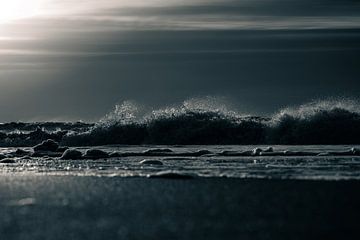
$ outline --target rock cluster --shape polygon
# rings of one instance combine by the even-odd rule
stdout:
[[[109,154],[104,151],[97,149],[91,149],[87,150],[83,156],[83,158],[90,159],[95,159],[93,160],[98,159],[109,158]]]
[[[33,147],[34,152],[56,152],[58,150],[59,146],[59,144],[53,140],[51,139],[47,139],[49,140],[44,141],[41,143]]]
[[[61,159],[66,160],[77,160],[82,158],[82,153],[79,151],[75,149],[68,149],[62,154]]]

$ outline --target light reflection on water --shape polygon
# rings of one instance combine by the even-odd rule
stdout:
[[[48,158],[16,159],[16,164],[0,164],[0,174],[6,174],[10,173],[23,174],[79,175],[89,176],[128,177],[139,177],[152,175],[162,171],[173,171],[178,173],[195,175],[201,177],[223,177],[246,178],[272,178],[295,179],[322,179],[331,180],[354,179],[360,179],[360,156],[267,156],[233,157],[209,155],[198,157],[151,157],[145,156],[127,157],[123,157],[95,160],[60,160],[57,158]],[[102,146],[97,148],[110,153],[115,151],[128,152],[139,152],[153,148],[169,148],[176,152],[188,152],[203,149],[216,153],[226,150],[238,151],[251,150],[254,146]],[[295,151],[312,151],[316,152],[339,151],[347,150],[354,146],[273,146],[275,151],[282,151],[286,150]],[[145,159],[160,160],[164,165],[144,165],[139,162]],[[1,148],[0,153],[7,153],[14,150],[13,148]],[[89,148],[83,147],[77,149],[84,151]],[[255,146],[257,147],[267,147],[265,146]]]

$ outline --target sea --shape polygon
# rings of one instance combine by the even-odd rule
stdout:
[[[271,146],[273,152],[267,154],[272,156],[264,156],[252,153],[261,150],[266,150],[270,146],[234,145],[193,145],[189,146],[185,145],[142,145],[138,146],[114,145],[109,146],[73,147],[84,154],[90,149],[97,149],[109,154],[109,157],[100,157],[96,159],[83,157],[80,159],[64,160],[59,156],[49,156],[33,157],[29,156],[21,157],[8,157],[19,148],[0,148],[0,155],[6,156],[13,161],[0,163],[0,172],[5,173],[55,175],[93,176],[106,177],[168,177],[243,178],[288,179],[335,180],[349,180],[360,179],[360,155],[353,155],[350,150],[360,148],[358,145],[277,145]],[[20,149],[31,152],[31,146]]]

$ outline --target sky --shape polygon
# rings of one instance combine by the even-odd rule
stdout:
[[[315,99],[341,96],[357,98],[360,92],[360,2],[355,0],[143,0],[0,0],[0,12],[0,122],[19,121],[72,121],[76,120],[95,121],[111,110],[115,104],[127,100],[132,100],[153,108],[181,102],[192,97],[213,96],[225,97],[240,111],[263,115],[271,114],[280,108],[299,104]]]

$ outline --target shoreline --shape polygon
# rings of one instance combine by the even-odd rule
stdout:
[[[205,178],[183,179],[151,179],[145,178],[52,176],[0,174],[0,239],[112,239],[116,238],[129,239],[232,239],[240,238],[249,239],[354,239],[358,230],[358,219],[360,211],[360,193],[360,181],[327,181],[263,179]]]

